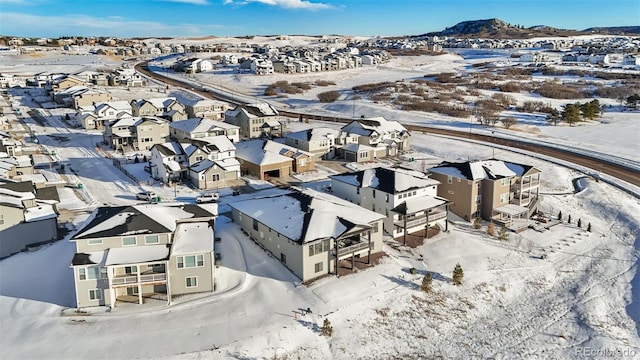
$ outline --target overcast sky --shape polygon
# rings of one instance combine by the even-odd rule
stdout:
[[[29,37],[89,36],[148,37],[168,36],[172,37],[268,35],[324,35],[333,34],[366,36],[413,35],[442,30],[461,21],[495,18],[514,24],[527,26],[541,25],[580,30],[594,26],[619,26],[640,25],[640,0],[381,0],[0,0],[0,34]]]

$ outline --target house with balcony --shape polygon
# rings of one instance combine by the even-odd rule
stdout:
[[[341,128],[341,131],[350,134],[355,134],[359,135],[358,140],[359,144],[365,145],[374,148],[373,153],[373,158],[383,158],[397,155],[402,152],[410,149],[409,137],[410,137],[409,131],[397,121],[389,121],[382,117],[365,118],[363,117],[353,121]]]
[[[126,152],[129,150],[149,150],[153,145],[163,143],[167,141],[169,137],[169,123],[167,120],[152,116],[145,116],[141,117],[126,117],[105,123],[104,142],[116,150],[122,150]]]
[[[77,307],[107,306],[114,308],[121,302],[143,304],[148,301],[165,301],[170,306],[174,296],[215,291],[214,223],[218,213],[216,204],[199,205],[187,204],[143,204],[130,206],[98,207],[70,240],[77,248],[71,263],[73,271]]]
[[[170,129],[170,135],[174,140],[193,139],[199,139],[207,137],[225,135],[231,142],[235,143],[239,142],[239,127],[235,125],[206,118],[188,118],[190,119],[173,122],[169,125]]]
[[[36,196],[36,187],[30,184],[30,190],[26,191],[13,190],[8,186],[0,185],[0,259],[24,250],[28,247],[48,243],[58,239],[58,216],[56,205],[57,201],[41,199]]]
[[[352,269],[354,258],[366,258],[369,263],[372,255],[382,251],[382,220],[384,216],[329,194],[309,189],[292,188],[288,193],[230,203],[233,221],[292,272],[303,281],[308,281],[330,274],[338,274],[339,261],[351,259]],[[264,211],[268,209],[277,209],[277,211]]]
[[[240,135],[247,138],[274,137],[281,137],[283,133],[283,126],[278,111],[272,105],[265,103],[260,103],[256,104],[239,105],[234,108],[225,112],[225,122],[235,125],[240,127]]]
[[[444,230],[448,229],[447,225],[449,201],[437,195],[439,182],[429,177],[429,175],[419,171],[400,168],[391,168],[378,167],[370,169],[330,176],[332,194],[363,207],[384,215],[384,230],[395,238],[433,227],[438,226]]]
[[[81,108],[74,116],[77,123],[87,130],[104,130],[105,122],[124,117],[132,117],[132,111],[129,102],[125,101],[111,101],[109,102],[105,102],[97,103],[93,105]]]
[[[438,189],[438,195],[451,201],[450,210],[455,214],[469,221],[479,217],[515,228],[526,224],[529,217],[537,211],[540,198],[540,185],[541,171],[533,166],[493,159],[455,163],[457,162],[444,162],[430,169],[431,176],[440,182]]]

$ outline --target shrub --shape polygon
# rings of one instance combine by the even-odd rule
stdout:
[[[498,85],[498,89],[503,92],[519,92],[523,90],[523,86],[520,84],[516,82],[509,82],[502,84]]]
[[[495,234],[495,224],[492,222],[490,222],[487,227],[487,232],[486,230],[487,235],[492,236],[496,235]]]
[[[422,291],[426,292],[430,292],[432,288],[432,277],[431,273],[427,272],[424,277],[422,281],[421,288]]]
[[[503,225],[500,229],[498,237],[499,239],[504,241],[508,239],[508,231],[505,225]]]
[[[338,100],[338,99],[340,95],[338,91],[329,91],[327,92],[320,93],[317,95],[321,103],[335,102],[334,101]]]
[[[584,96],[580,91],[572,87],[558,83],[552,82],[548,82],[543,84],[536,90],[541,96],[549,98],[560,99],[574,99],[583,98]]]
[[[506,94],[498,93],[496,93],[492,95],[492,99],[499,103],[503,107],[507,108],[512,105],[516,105],[516,101],[514,97]]]
[[[305,83],[297,82],[296,83],[292,83],[291,85],[296,87],[302,90],[307,90],[311,89],[311,85],[309,83]]]
[[[474,220],[473,225],[474,229],[480,229],[482,225],[481,219],[480,217],[476,217]]]
[[[510,128],[518,123],[518,120],[514,117],[510,116],[508,117],[502,118],[501,121],[505,129],[509,129]]]
[[[325,318],[322,325],[321,330],[322,335],[329,337],[331,337],[333,329],[329,320],[327,319],[329,318]]]
[[[416,275],[415,274],[417,273],[417,269],[413,267],[409,269],[410,274]]]
[[[453,275],[452,277],[454,285],[461,285],[462,283],[463,278],[464,274],[463,270],[460,264],[458,262],[455,267],[453,271]]]
[[[323,86],[336,85],[336,83],[332,81],[326,80],[317,80],[315,83],[316,86]]]

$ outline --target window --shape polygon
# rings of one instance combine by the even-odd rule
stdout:
[[[99,289],[90,289],[89,292],[89,300],[102,300],[102,291]]]
[[[387,194],[385,194],[385,202],[387,202],[388,204],[389,200],[389,195]]]
[[[506,178],[502,179],[502,184],[503,186],[507,186],[510,185],[510,180],[509,178]]]
[[[145,239],[145,244],[155,244],[159,243],[159,236],[157,235],[147,235]]]
[[[136,239],[135,237],[126,237],[122,239],[122,242],[123,246],[134,246],[137,244]]]
[[[372,232],[373,233],[377,233],[379,230],[379,224],[380,223],[377,222],[373,223]]]
[[[101,239],[89,239],[87,242],[88,245],[99,245],[103,244],[103,240]]]
[[[375,200],[376,196],[376,191],[374,190],[372,190],[372,196]]]
[[[509,201],[510,194],[508,193],[504,193],[500,195],[500,202],[503,203],[508,203]]]
[[[138,271],[137,266],[126,266],[125,269],[125,273],[128,274],[137,274]]]
[[[189,288],[193,287],[197,287],[197,277],[193,276],[195,277],[187,277],[186,280],[186,287]]]
[[[253,219],[253,227],[252,225],[253,230],[257,231],[258,229],[258,225],[259,227],[257,219]]]
[[[325,240],[309,246],[309,256],[313,256],[327,251],[329,250],[329,240]]]
[[[477,188],[480,189],[481,187],[481,182],[478,182],[477,184]]]
[[[360,187],[356,188],[356,192],[359,196],[360,192],[360,188],[358,188]]]
[[[416,196],[417,192],[418,191],[413,191],[412,194],[412,196]]]
[[[0,225],[3,225],[5,223],[4,218],[4,214],[0,214]]]
[[[212,174],[212,181],[220,181],[220,174]]]
[[[477,195],[476,198],[476,204],[481,204],[482,199],[482,195]]]
[[[86,268],[79,268],[78,270],[79,280],[92,280],[104,278],[102,277],[106,275],[106,268],[105,271],[101,271],[100,267],[88,267]]]
[[[320,262],[315,264],[315,273],[317,273],[323,271],[323,262]]]
[[[183,268],[200,267],[204,266],[204,256],[202,255],[193,255],[189,256],[181,256],[177,257],[177,267],[179,268]]]
[[[280,259],[282,263],[286,264],[286,255],[283,253],[281,253]]]

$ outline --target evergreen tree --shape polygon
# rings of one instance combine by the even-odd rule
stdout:
[[[600,114],[600,105],[599,100],[595,99],[591,101],[580,105],[580,109],[582,116],[586,119],[593,119],[599,116]]]
[[[482,225],[481,218],[479,217],[477,217],[474,219],[473,226],[475,229],[480,229]]]
[[[560,211],[557,218],[559,221],[562,221],[563,216],[562,215],[562,211]]]
[[[590,232],[592,231],[591,227],[591,223],[589,222],[587,227],[587,231]]]
[[[491,236],[495,236],[495,224],[492,222],[490,222],[487,227],[487,232],[486,230],[487,235]]]
[[[325,318],[322,325],[321,330],[322,335],[329,337],[331,337],[333,329],[329,320],[327,319],[329,318]]]
[[[500,229],[498,236],[500,240],[504,240],[503,241],[508,239],[508,234],[506,225],[503,225]]]
[[[640,95],[638,94],[633,94],[626,98],[626,103],[628,107],[635,109],[640,101]]]
[[[578,227],[581,228],[582,223],[580,218],[579,217],[577,224]]]
[[[430,292],[432,288],[432,277],[431,273],[427,272],[424,277],[422,281],[421,288],[424,292]]]
[[[464,274],[463,270],[460,264],[458,263],[455,267],[453,271],[453,277],[452,275],[454,285],[461,285]]]
[[[564,109],[561,115],[561,117],[562,121],[566,122],[571,126],[575,123],[579,121],[580,121],[580,103],[575,103],[577,104],[568,104],[564,106]]]

